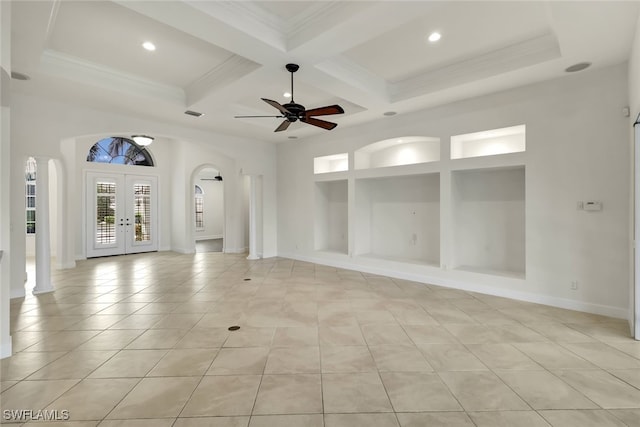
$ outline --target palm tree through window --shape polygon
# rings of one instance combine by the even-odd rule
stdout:
[[[119,164],[126,165],[149,166],[154,166],[152,158],[145,148],[140,146],[130,139],[121,137],[111,137],[100,140],[91,147],[87,156],[87,162]]]

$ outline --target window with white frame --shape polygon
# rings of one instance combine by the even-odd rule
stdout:
[[[26,213],[26,234],[35,234],[36,230],[36,162],[34,158],[30,157],[26,162],[25,171],[25,195],[26,199],[25,203]]]
[[[197,185],[195,185],[194,199],[195,203],[195,224],[196,230],[204,230],[204,202],[203,197],[204,193],[201,187]]]

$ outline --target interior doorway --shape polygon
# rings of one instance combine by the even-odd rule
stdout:
[[[224,252],[225,247],[224,236],[224,180],[219,170],[212,167],[204,167],[196,174],[193,185],[194,229],[195,249],[197,253],[212,252]]]
[[[93,172],[87,172],[86,222],[87,226],[87,257],[94,257],[158,251],[157,177]]]

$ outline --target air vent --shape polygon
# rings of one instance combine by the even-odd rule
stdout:
[[[188,110],[184,112],[186,113],[184,114],[196,117],[200,117],[204,115],[205,114],[194,111]]]

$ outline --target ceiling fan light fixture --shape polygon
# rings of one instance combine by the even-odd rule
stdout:
[[[133,135],[132,138],[134,142],[140,146],[145,147],[153,143],[154,139],[153,137],[145,135]]]

